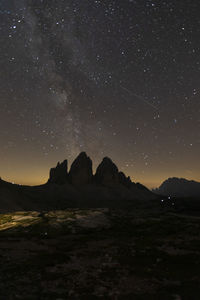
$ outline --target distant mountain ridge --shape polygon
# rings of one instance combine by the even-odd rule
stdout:
[[[151,190],[154,192],[158,194],[167,196],[168,195],[175,197],[200,197],[200,182],[199,182],[192,180],[188,180],[183,178],[171,177],[173,178],[169,178],[162,183],[159,188]]]
[[[92,161],[88,155],[84,152],[81,152],[73,162],[69,171],[68,170],[68,161],[64,160],[61,164],[60,161],[55,167],[50,169],[48,183],[38,186],[32,187],[13,184],[0,180],[0,211],[23,210],[42,210],[57,209],[74,208],[107,207],[117,207],[126,206],[133,201],[136,200],[144,201],[159,198],[155,194],[139,183],[135,183],[122,172],[118,170],[118,168],[109,157],[104,157],[102,161],[97,168],[95,174],[93,174],[92,165]]]

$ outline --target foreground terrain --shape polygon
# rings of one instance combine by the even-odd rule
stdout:
[[[166,209],[160,205],[159,209],[153,209],[137,207],[131,210],[119,209],[90,209],[86,210],[72,209],[61,211],[37,212],[15,212],[0,215],[0,299],[58,299],[111,299],[166,300],[200,300],[200,217],[191,214],[177,213],[175,209]]]

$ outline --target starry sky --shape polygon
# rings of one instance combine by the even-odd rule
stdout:
[[[6,180],[23,184],[41,184],[47,180],[49,168],[66,158],[71,162],[83,150],[93,159],[94,170],[104,156],[109,156],[125,174],[130,175],[133,181],[138,181],[150,187],[158,186],[161,182],[171,176],[183,177],[200,181],[200,19],[199,15],[200,5],[199,0],[170,1],[130,0],[115,0],[109,1],[95,0],[0,0],[0,176]]]

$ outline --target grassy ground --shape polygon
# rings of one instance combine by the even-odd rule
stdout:
[[[48,213],[32,212],[19,212],[10,214],[0,215],[0,300],[21,299],[27,300],[36,299],[46,300],[57,299],[102,299],[175,300],[200,300],[200,217],[177,214],[176,212],[164,211],[155,212],[137,208],[132,210],[114,210],[102,209],[53,211]]]

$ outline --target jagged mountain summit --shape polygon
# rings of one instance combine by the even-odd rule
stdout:
[[[74,161],[71,166],[71,168],[69,172],[69,183],[70,183],[76,186],[93,183],[92,182],[93,175],[92,172],[92,161],[87,155],[85,152],[81,152],[78,156]]]
[[[114,186],[118,184],[119,184],[119,172],[117,166],[113,163],[111,159],[107,157],[105,157],[97,168],[95,176],[95,181],[100,184],[108,186]]]
[[[179,178],[173,177],[174,178],[169,178],[162,183],[159,188],[153,190],[155,193],[163,195],[169,195],[175,197],[199,197],[200,195],[200,182],[197,182],[193,180],[188,180],[183,178]]]
[[[147,201],[155,199],[159,197],[142,185],[131,181],[130,177],[127,177],[123,172],[119,171],[117,166],[113,163],[111,159],[107,157],[104,158],[97,168],[95,174],[93,174],[92,161],[85,152],[81,152],[71,165],[71,166],[68,172],[68,161],[66,160],[57,163],[56,167],[50,169],[48,182],[42,185],[32,187],[13,184],[0,180],[0,212],[4,211],[23,210],[47,210],[56,209],[79,208],[111,207],[115,208],[120,207],[126,207],[134,204],[137,200],[142,201]]]
[[[85,152],[81,152],[78,156],[73,162],[71,166],[69,173],[68,170],[68,161],[64,160],[62,163],[58,162],[56,167],[50,169],[49,180],[48,178],[48,183],[60,184],[60,185],[68,183],[75,185],[80,185],[92,183],[92,161],[87,155]]]
[[[66,183],[71,184],[74,186],[77,186],[89,184],[96,184],[101,185],[107,187],[115,187],[118,185],[126,186],[124,187],[129,188],[134,184],[131,180],[130,177],[126,177],[124,173],[118,170],[118,168],[109,157],[104,157],[102,161],[97,168],[95,174],[93,175],[92,165],[92,161],[89,157],[85,152],[81,152],[78,156],[73,162],[69,171],[69,173],[67,169],[68,164],[66,159],[61,163],[58,162],[57,167],[50,169],[50,173],[48,183],[53,183],[62,185]]]
[[[67,182],[68,180],[68,164],[67,160],[65,160],[61,163],[58,162],[56,167],[50,169],[49,182],[50,183],[63,184]]]

